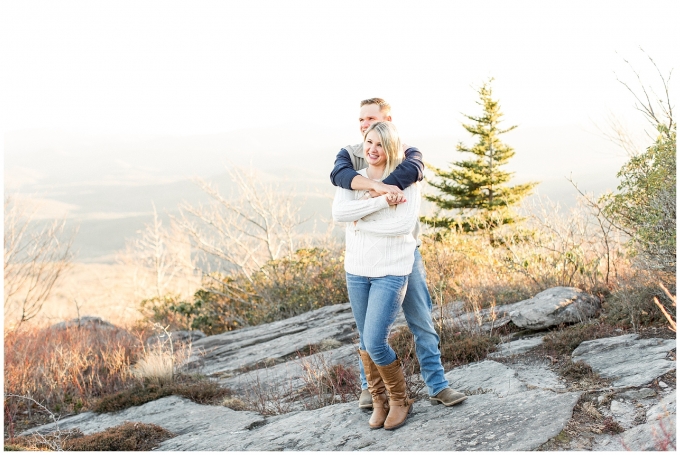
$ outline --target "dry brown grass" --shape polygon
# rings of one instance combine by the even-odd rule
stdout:
[[[483,333],[466,331],[458,327],[443,323],[442,327],[434,326],[440,338],[440,344],[441,360],[446,370],[473,362],[484,360],[488,354],[496,350],[496,345],[500,342],[500,338]],[[403,326],[398,328],[390,335],[389,342],[406,368],[406,373],[414,374],[420,372],[415,353],[415,340],[408,327]]]
[[[45,329],[31,328],[4,334],[5,435],[11,435],[15,427],[20,428],[27,423],[41,421],[40,412],[31,401],[9,396],[13,395],[30,397],[56,414],[66,414],[88,409],[102,396],[116,392],[129,386],[135,381],[129,367],[136,359],[141,350],[139,341],[125,330],[113,328],[84,328],[73,327],[66,329]]]
[[[624,246],[625,239],[604,227],[588,206],[581,205],[565,213],[549,201],[539,199],[519,210],[525,218],[525,222],[489,232],[485,231],[475,234],[453,232],[443,235],[424,236],[421,249],[428,276],[428,285],[435,302],[440,305],[456,301],[464,302],[466,312],[519,301],[554,286],[573,286],[594,294],[608,293],[627,281],[634,273]]]
[[[150,451],[157,447],[160,443],[177,435],[157,425],[137,422],[127,422],[115,427],[109,428],[104,431],[84,436],[81,431],[72,431],[68,435],[56,434],[24,436],[14,439],[11,444],[5,444],[5,450],[58,451]]]
[[[99,413],[119,411],[134,406],[138,406],[164,397],[173,395],[185,397],[197,403],[215,405],[223,404],[224,400],[232,395],[230,390],[221,386],[216,382],[207,379],[184,375],[178,375],[172,383],[160,383],[149,382],[142,384],[138,383],[131,387],[121,391],[104,397],[91,409]]]

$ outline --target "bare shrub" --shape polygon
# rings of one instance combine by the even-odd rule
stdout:
[[[331,364],[329,359],[323,353],[311,356],[303,357],[299,361],[303,371],[301,378],[304,384],[302,395],[311,397],[313,401],[305,403],[305,409],[314,409],[338,403],[342,403],[358,399],[360,390],[359,373],[355,368],[339,364]]]
[[[438,321],[444,321],[444,306],[455,301],[462,301],[464,312],[478,314],[483,309],[527,299],[548,288],[558,286],[575,286],[592,293],[607,293],[634,273],[624,247],[625,237],[604,220],[598,207],[589,204],[583,197],[578,206],[566,213],[546,198],[535,198],[523,203],[518,212],[525,218],[523,223],[503,227],[490,233],[469,234],[455,231],[443,234],[431,234],[424,237],[421,249],[427,272],[428,286],[442,313]]]
[[[197,206],[187,204],[181,205],[181,215],[178,221],[184,230],[190,235],[195,246],[210,256],[221,262],[220,267],[238,270],[247,276],[260,269],[266,261],[293,256],[297,243],[296,228],[305,221],[299,215],[300,207],[294,203],[292,193],[285,193],[275,186],[267,185],[251,170],[235,168],[227,169],[233,188],[232,194],[224,197],[216,187],[201,179],[196,179],[196,183],[212,200],[212,204]]]
[[[664,424],[664,420],[658,420],[659,427],[657,431],[656,427],[652,429],[652,435],[654,439],[655,449],[659,451],[676,451],[675,438],[675,431],[672,427],[670,428],[666,428],[666,424]]]
[[[65,232],[65,220],[55,221],[41,225],[34,219],[36,207],[25,202],[19,203],[14,196],[6,195],[4,202],[4,308],[6,329],[15,330],[23,323],[32,319],[39,314],[54,285],[68,269],[71,263],[71,246],[76,233],[68,237]]]
[[[323,246],[295,251],[292,257],[269,261],[259,270],[247,277],[240,272],[214,273],[204,279],[202,288],[197,291],[191,300],[179,300],[168,297],[161,300],[151,299],[143,303],[151,320],[168,325],[174,329],[198,329],[209,335],[215,334],[248,326],[280,320],[328,305],[348,302],[342,251],[338,245],[330,243]]]
[[[541,290],[556,286],[573,286],[589,291],[605,288],[610,284],[610,280],[619,277],[629,269],[623,244],[625,240],[620,231],[613,230],[611,225],[604,224],[602,218],[593,213],[594,207],[588,205],[585,200],[579,199],[578,205],[565,216],[560,213],[560,207],[546,199],[536,199],[522,206],[527,218],[524,229],[515,232],[509,231],[502,237],[503,245],[507,255],[504,259],[504,265],[511,271],[525,275]]]
[[[676,318],[675,314],[671,315],[664,305],[663,306],[656,296],[654,298],[654,302],[661,311],[669,323],[669,329],[677,334],[676,325]],[[663,290],[666,295],[670,301],[672,307],[675,308],[676,306],[676,296],[672,295],[668,290],[663,284],[664,283],[659,283],[659,285]],[[676,311],[670,310],[674,313]]]
[[[463,301],[467,312],[473,312],[477,309],[509,303],[528,298],[535,292],[535,284],[523,274],[515,273],[502,265],[503,253],[490,242],[488,235],[481,234],[475,235],[452,231],[446,234],[423,236],[421,252],[427,273],[428,288],[441,309],[448,304],[455,301]]]
[[[267,386],[260,381],[259,373],[255,371],[253,379],[245,390],[242,399],[238,399],[243,403],[235,402],[239,406],[244,405],[245,409],[255,411],[263,415],[270,416],[284,414],[290,412],[292,408],[292,404],[289,398],[295,394],[291,384],[289,383],[289,388],[273,386]]]
[[[668,322],[664,315],[659,310],[655,303],[655,298],[668,309],[672,311],[672,301],[659,287],[660,282],[674,291],[675,276],[667,274],[661,271],[652,271],[637,269],[633,275],[624,280],[618,280],[615,288],[603,304],[604,319],[607,323],[625,328],[631,328],[635,333],[643,326],[658,326]]]
[[[125,267],[128,287],[133,290],[137,302],[143,301],[141,310],[144,310],[147,303],[151,305],[168,299],[177,300],[189,297],[200,284],[200,279],[196,264],[197,258],[192,253],[189,238],[174,222],[169,228],[164,227],[154,207],[153,214],[153,221],[145,225],[144,229],[137,232],[138,236],[127,240],[125,249],[116,256],[117,262]]]

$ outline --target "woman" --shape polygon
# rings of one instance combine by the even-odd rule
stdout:
[[[360,336],[360,353],[373,403],[373,413],[369,421],[370,429],[381,428],[392,430],[403,425],[414,401],[408,398],[401,363],[387,341],[390,328],[396,318],[406,291],[408,276],[412,269],[416,240],[412,233],[417,222],[420,205],[420,190],[418,184],[413,184],[404,190],[403,196],[398,194],[387,194],[373,199],[364,191],[352,191],[338,187],[333,205],[333,218],[339,222],[347,222],[345,264],[348,292],[353,313]],[[376,122],[364,134],[364,155],[369,167],[358,172],[365,177],[381,181],[389,175],[403,159],[402,145],[395,127],[389,122]],[[389,405],[385,392],[389,392]]]

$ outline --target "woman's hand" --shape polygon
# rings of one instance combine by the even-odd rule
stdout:
[[[388,203],[388,205],[392,206],[400,204],[406,202],[406,198],[404,197],[403,193],[387,193],[385,196]]]

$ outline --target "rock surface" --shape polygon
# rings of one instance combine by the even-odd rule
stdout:
[[[178,346],[184,344],[192,343],[202,338],[206,337],[205,333],[199,330],[190,331],[182,330],[180,331],[175,331],[169,332],[170,338],[173,344]],[[164,333],[150,336],[144,343],[148,346],[153,346],[159,344],[166,344],[168,340],[168,335]]]
[[[599,299],[574,287],[555,287],[542,292],[530,299],[515,304],[510,312],[511,321],[519,327],[536,330],[564,324],[571,324],[584,321],[596,315],[600,306]]]
[[[672,415],[663,419],[639,425],[613,437],[608,438],[604,438],[592,449],[600,451],[622,452],[633,451],[647,451],[674,450],[676,446],[676,416]]]
[[[649,383],[660,376],[675,369],[675,361],[665,359],[669,352],[676,347],[676,341],[656,338],[646,339],[640,339],[636,333],[615,337],[592,340],[581,343],[572,353],[573,362],[583,361],[592,367],[593,371],[602,377],[613,379],[613,385],[617,387],[634,386],[640,387]]]
[[[223,385],[236,392],[246,390],[256,383],[269,388],[288,388],[302,385],[301,378],[305,373],[308,366],[334,365],[341,364],[356,368],[358,373],[358,357],[356,347],[352,345],[346,345],[338,348],[312,355],[295,359],[266,368],[246,372],[218,381]]]
[[[676,393],[672,392],[661,400],[660,402],[649,409],[646,414],[647,421],[649,422],[663,418],[667,416],[676,414]]]
[[[538,346],[543,343],[543,336],[539,337],[536,337],[517,340],[497,345],[497,351],[489,354],[488,358],[502,358],[522,354]]]
[[[283,398],[289,412],[268,418],[253,411],[235,411],[222,406],[199,405],[183,398],[169,397],[116,413],[99,415],[85,413],[64,419],[59,424],[61,429],[78,428],[88,435],[130,420],[157,424],[179,435],[162,443],[158,450],[436,450],[461,451],[534,450],[558,440],[575,414],[574,410],[581,394],[553,371],[555,367],[548,359],[526,351],[540,342],[541,337],[502,344],[496,360],[488,360],[459,367],[445,373],[452,387],[467,393],[468,399],[455,407],[431,406],[427,398],[418,399],[405,426],[393,432],[367,429],[369,413],[359,409],[355,401],[310,410],[300,395],[285,393],[302,388],[306,365],[340,364],[357,369],[354,322],[348,304],[327,307],[287,320],[200,339],[193,343],[194,353],[188,365],[190,370],[208,374],[240,395],[257,383],[260,392]],[[671,385],[651,382],[675,367],[675,362],[667,358],[668,351],[675,347],[675,340],[639,340],[636,335],[584,342],[574,353],[574,361],[582,359],[603,376],[628,384],[622,391],[606,387],[587,399],[605,416],[613,416],[627,431],[618,435],[601,434],[580,439],[571,446],[572,450],[658,449],[666,440],[675,442],[675,382],[666,375],[663,379]],[[310,345],[323,352],[311,356],[294,358]],[[55,429],[53,424],[30,430],[45,432]],[[405,323],[401,314],[397,325]]]
[[[349,303],[328,306],[287,319],[203,338],[193,343],[193,353],[189,359],[186,366],[189,371],[197,371],[220,378],[228,378],[265,363],[272,364],[281,363],[312,345],[318,347],[329,341],[332,345],[341,345],[351,343],[358,339],[354,320]],[[402,311],[395,322],[394,327],[406,324]]]
[[[442,450],[453,451],[531,450],[558,434],[569,419],[581,393],[558,393],[537,389],[530,390],[516,376],[512,369],[493,361],[486,361],[448,372],[448,376],[463,388],[470,389],[481,383],[486,390],[453,407],[432,406],[427,399],[416,402],[405,426],[394,432],[369,430],[367,423],[370,414],[359,409],[355,402],[334,405],[311,411],[294,412],[268,418],[246,411],[233,411],[224,407],[199,405],[178,397],[169,397],[112,414],[96,415],[86,413],[60,421],[60,430],[78,428],[86,434],[100,431],[127,421],[135,421],[157,424],[179,435],[161,444],[160,450],[362,450]],[[45,433],[55,428],[52,424],[35,429]]]
[[[119,328],[97,316],[81,316],[83,317],[73,319],[68,321],[63,321],[52,325],[48,328],[59,330],[63,330],[69,328],[78,327],[90,329],[119,330]]]
[[[447,319],[463,326],[477,328],[486,331],[501,327],[511,322],[519,327],[534,330],[538,330],[563,324],[572,324],[583,321],[595,316],[600,307],[599,299],[574,287],[554,287],[537,294],[533,298],[510,304],[483,309],[475,313],[464,313],[462,303],[451,304],[447,309]]]

